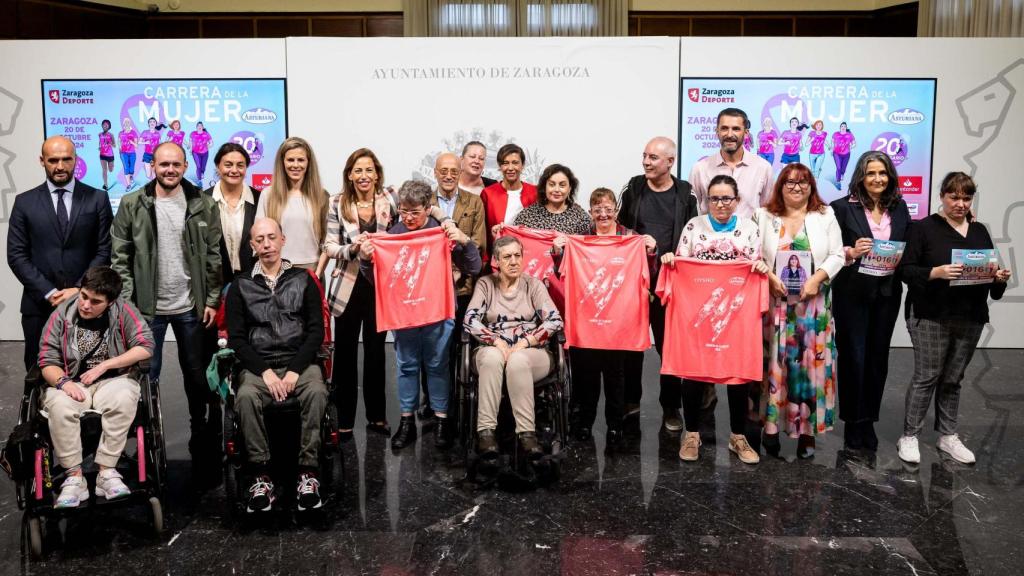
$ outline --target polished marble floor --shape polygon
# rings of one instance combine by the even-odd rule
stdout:
[[[168,429],[171,482],[165,534],[159,539],[147,537],[147,515],[143,510],[122,509],[82,516],[48,530],[45,562],[28,562],[20,556],[21,518],[10,482],[0,479],[0,574],[405,574],[728,575],[736,574],[825,575],[1024,574],[1024,350],[996,350],[978,354],[968,372],[960,409],[962,438],[978,455],[978,464],[968,468],[942,458],[934,451],[935,433],[929,429],[922,437],[922,464],[908,469],[894,453],[913,352],[895,350],[879,433],[882,440],[876,458],[843,452],[841,427],[820,440],[814,460],[795,460],[793,444],[783,444],[782,459],[766,458],[755,468],[740,463],[728,453],[725,402],[718,404],[718,443],[708,429],[698,464],[678,461],[678,441],[660,433],[655,356],[649,352],[641,428],[622,453],[604,455],[603,418],[599,415],[595,441],[570,446],[559,483],[530,491],[512,491],[470,483],[458,458],[434,451],[430,432],[406,450],[393,454],[385,438],[357,428],[354,441],[345,445],[344,490],[315,518],[281,514],[252,526],[228,516],[222,487],[201,491],[193,486],[187,455],[184,399],[175,362],[165,362],[165,415]],[[20,388],[20,343],[0,343],[0,430],[5,438],[14,421]],[[397,421],[397,406],[389,390],[389,419]]]

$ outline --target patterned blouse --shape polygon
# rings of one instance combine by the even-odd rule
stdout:
[[[718,261],[735,260],[752,260],[760,258],[761,244],[758,227],[751,219],[737,217],[736,225],[732,230],[717,232],[712,225],[710,215],[700,215],[690,220],[685,226],[676,252],[678,256],[695,258],[701,260],[714,260]]]
[[[592,221],[589,214],[578,204],[574,203],[561,213],[552,213],[544,206],[537,202],[523,209],[516,217],[514,221],[514,225],[537,229],[551,230],[569,235],[583,235],[588,234],[592,226]]]
[[[479,278],[465,317],[466,330],[484,344],[493,345],[499,338],[511,346],[521,339],[531,335],[541,344],[562,328],[562,320],[542,281],[526,275],[522,275],[514,292],[510,294],[502,293],[499,284],[499,275],[495,273]]]

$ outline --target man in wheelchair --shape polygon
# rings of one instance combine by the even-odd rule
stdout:
[[[494,459],[498,453],[496,434],[498,411],[501,401],[503,378],[506,384],[516,424],[516,432],[522,448],[531,462],[537,462],[544,455],[536,434],[534,415],[534,383],[550,374],[552,359],[546,345],[548,338],[562,329],[562,320],[542,281],[523,273],[523,247],[515,237],[506,236],[495,240],[493,251],[498,267],[497,272],[480,278],[468,307],[465,323],[467,331],[482,344],[475,351],[474,361],[479,377],[479,401],[477,430],[479,455],[485,459]]]
[[[131,494],[116,467],[125,446],[129,429],[134,419],[140,396],[140,383],[127,372],[129,368],[153,356],[153,339],[148,325],[131,303],[119,299],[123,284],[119,275],[109,267],[93,267],[85,273],[78,294],[56,308],[45,325],[40,345],[39,365],[47,388],[43,397],[43,407],[46,411],[56,461],[68,471],[54,508],[73,508],[89,498],[88,486],[82,471],[83,452],[79,419],[84,410],[101,412],[102,433],[94,459],[99,468],[95,488],[95,496],[114,500]]]
[[[282,402],[292,395],[296,396],[301,408],[301,437],[297,498],[299,511],[320,508],[322,504],[317,476],[321,438],[320,429],[328,401],[328,392],[320,369],[316,361],[324,336],[324,328],[320,291],[309,272],[280,258],[285,238],[277,222],[268,218],[258,218],[250,230],[250,243],[259,260],[251,272],[237,275],[228,292],[226,306],[230,349],[234,350],[242,369],[235,404],[250,466],[255,480],[249,491],[247,512],[270,511],[275,498],[274,487],[268,471],[270,452],[263,410],[273,402]]]

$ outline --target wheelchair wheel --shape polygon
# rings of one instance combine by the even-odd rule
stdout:
[[[155,537],[160,537],[163,531],[164,521],[161,501],[155,497],[150,497],[149,501],[152,523]]]
[[[23,539],[22,552],[27,554],[34,560],[40,560],[43,555],[43,544],[42,523],[40,518],[36,517],[31,517],[26,513],[22,527]]]
[[[167,476],[166,443],[164,432],[159,385],[149,382],[150,442],[149,450],[152,455],[152,461],[153,467],[152,472],[156,490],[157,498],[161,499],[165,496]]]

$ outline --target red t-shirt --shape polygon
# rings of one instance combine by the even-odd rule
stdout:
[[[560,313],[564,315],[565,309],[564,289],[562,279],[555,274],[553,259],[551,253],[552,244],[554,239],[561,234],[555,231],[529,228],[520,226],[505,225],[498,237],[507,236],[512,236],[518,239],[523,245],[523,273],[543,281],[553,302]],[[493,267],[497,270],[497,264],[494,260]]]
[[[707,382],[722,384],[740,384],[763,379],[762,314],[768,310],[769,304],[767,276],[751,271],[751,261],[704,261],[685,258],[675,260],[674,267],[663,266],[655,292],[667,307],[661,373]]]
[[[453,319],[455,314],[451,248],[443,228],[435,227],[399,234],[372,233],[368,235],[374,246],[373,253],[377,332],[424,326],[447,319]]]
[[[609,350],[644,351],[650,347],[649,311],[648,300],[650,278],[644,236],[569,236],[560,268],[564,283],[566,297],[565,324],[567,345],[576,347]]]

